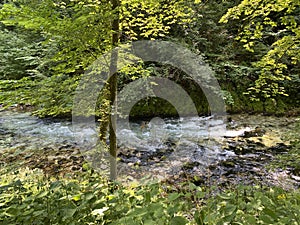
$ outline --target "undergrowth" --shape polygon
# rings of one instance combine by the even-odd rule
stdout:
[[[165,182],[148,184],[133,183],[124,185],[110,182],[95,173],[85,172],[76,178],[55,179],[45,175],[39,170],[26,169],[6,173],[2,168],[0,183],[0,224],[55,224],[60,225],[91,224],[126,224],[130,225],[141,224],[169,224],[173,225],[190,224],[288,224],[300,224],[300,190],[287,191],[274,187],[246,186],[230,187],[224,191],[218,192],[212,187],[200,187],[188,181],[174,187]]]

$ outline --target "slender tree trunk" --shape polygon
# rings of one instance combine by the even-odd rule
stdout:
[[[101,92],[103,98],[101,102],[101,109],[99,109],[100,113],[100,117],[101,117],[99,121],[100,122],[99,127],[99,138],[102,144],[105,145],[106,143],[107,137],[107,133],[109,126],[110,108],[110,94],[109,85],[107,88],[105,85],[105,87],[102,94]]]
[[[114,129],[116,126],[116,115],[112,114],[111,114],[110,118],[109,127],[110,152],[110,179],[112,180],[116,180],[117,176],[117,145],[116,134]],[[110,103],[111,113],[116,112],[116,109],[113,110],[114,101],[116,100],[117,90],[117,74],[113,74],[114,70],[115,72],[117,67],[118,51],[112,51],[110,66],[110,73],[112,75],[109,82],[110,96]],[[112,32],[113,30],[112,39],[112,47],[116,47],[119,41],[119,12],[118,8],[120,4],[119,0],[111,0],[113,10],[116,10],[116,16],[113,21],[112,26]]]

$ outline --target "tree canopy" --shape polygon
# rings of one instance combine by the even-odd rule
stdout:
[[[185,45],[193,51],[203,55],[207,61],[213,68],[223,90],[224,99],[231,108],[239,109],[237,105],[243,105],[248,109],[253,106],[247,100],[266,102],[273,98],[275,103],[289,95],[294,99],[299,97],[298,88],[300,83],[299,72],[299,1],[295,0],[270,1],[266,0],[246,1],[202,1],[148,0],[144,1],[130,0],[121,0],[119,9],[120,29],[119,33],[120,44],[143,39],[158,39],[175,41]],[[70,114],[72,107],[72,96],[82,75],[90,64],[104,53],[111,50],[112,21],[117,16],[109,0],[85,0],[41,1],[19,0],[17,1],[7,1],[1,5],[0,15],[1,27],[1,44],[0,49],[1,59],[1,70],[0,75],[4,80],[1,89],[6,91],[0,98],[1,104],[21,103],[35,106],[37,114],[41,116],[54,116]],[[202,93],[194,92],[195,86],[183,73],[168,66],[139,64],[120,71],[118,84],[120,89],[124,84],[146,75],[158,75],[170,78],[184,86],[195,101]],[[19,96],[17,92],[24,93]]]
[[[47,73],[52,75],[42,81],[41,88],[46,87],[52,89],[54,93],[50,92],[43,95],[40,107],[52,111],[51,115],[54,115],[67,112],[71,110],[69,101],[73,91],[75,90],[77,82],[88,66],[104,53],[111,50],[112,46],[111,39],[112,31],[111,26],[112,22],[117,15],[113,9],[110,1],[106,0],[88,0],[52,1],[48,0],[42,1],[24,1],[9,1],[3,5],[0,11],[0,19],[4,27],[14,27],[30,31],[39,33],[42,40],[40,43],[47,52],[53,52],[44,57],[40,63],[49,62],[47,68],[42,69],[37,66],[33,69],[42,74]],[[151,39],[155,39],[167,36],[172,28],[172,23],[183,27],[187,23],[192,20],[191,12],[192,8],[183,1],[175,1],[151,0],[143,1],[128,0],[120,2],[120,36],[122,43],[142,38]],[[47,114],[45,109],[39,110],[40,115]],[[48,96],[50,101],[43,102]],[[61,83],[60,87],[56,86],[59,81]],[[68,96],[64,97],[64,90]]]
[[[261,98],[265,99],[279,95],[287,95],[281,82],[285,80],[291,80],[293,69],[299,72],[300,50],[300,29],[299,25],[300,17],[300,0],[278,0],[274,1],[264,0],[256,0],[252,1],[244,0],[238,5],[229,9],[225,15],[220,19],[220,22],[226,23],[230,20],[237,20],[241,22],[241,26],[237,38],[240,42],[244,43],[244,47],[251,52],[256,52],[260,50],[260,45],[267,45],[265,53],[261,59],[253,64],[259,69],[259,76],[254,85],[248,89],[254,99]]]

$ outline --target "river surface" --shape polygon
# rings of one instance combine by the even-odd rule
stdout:
[[[186,161],[187,158],[193,158],[198,161],[206,167],[214,161],[223,159],[229,155],[233,154],[232,152],[221,150],[221,146],[217,142],[213,142],[211,138],[222,138],[226,129],[222,120],[213,119],[212,117],[197,117],[183,119],[173,118],[162,119],[160,118],[154,118],[149,121],[141,121],[130,122],[129,127],[126,127],[122,124],[118,123],[117,132],[117,136],[120,149],[126,151],[130,150],[135,152],[148,153],[153,155],[160,151],[168,150],[173,152],[169,156],[175,164],[179,161]],[[97,134],[96,130],[83,124],[81,129],[75,132],[71,121],[64,120],[44,119],[40,119],[27,113],[14,112],[8,111],[2,111],[0,114],[0,132],[1,138],[0,145],[0,149],[15,148],[20,148],[26,150],[45,149],[49,147],[59,147],[67,145],[71,146],[75,145],[80,146],[83,152],[90,150],[97,141]],[[123,161],[137,163],[142,159],[130,154],[126,160],[123,153]]]
[[[82,129],[74,131],[71,121],[60,119],[41,119],[33,116],[29,113],[6,111],[0,112],[0,134],[1,136],[0,149],[4,149],[8,147],[15,147],[24,144],[25,149],[31,149],[45,147],[49,145],[59,146],[65,144],[83,144],[87,142],[86,146],[93,144],[97,138],[97,130],[92,127],[82,125]],[[184,120],[175,118],[166,118],[168,119],[155,118],[149,121],[140,121],[130,122],[130,127],[126,127],[119,123],[117,129],[117,136],[121,146],[129,148],[138,148],[142,151],[154,151],[158,148],[162,148],[164,143],[168,141],[174,141],[184,143],[206,140],[212,137],[224,137],[226,129],[222,120],[213,119],[210,117],[202,117],[196,118],[192,117]],[[226,130],[228,135],[235,135],[233,132]]]
[[[117,131],[119,154],[118,172],[121,176],[125,176],[129,179],[141,179],[146,177],[165,178],[169,176],[178,176],[184,172],[206,176],[209,170],[214,175],[218,174],[218,179],[228,173],[228,164],[220,162],[229,162],[233,159],[238,159],[232,163],[237,164],[249,160],[248,164],[234,165],[235,170],[238,166],[240,171],[254,169],[258,166],[262,167],[257,173],[263,172],[266,161],[272,159],[272,154],[252,151],[251,148],[260,149],[252,143],[252,134],[245,142],[242,135],[252,132],[256,128],[262,128],[268,131],[268,141],[258,144],[266,149],[279,144],[284,145],[281,139],[282,133],[287,131],[295,121],[299,121],[299,118],[283,118],[242,115],[233,115],[229,123],[213,117],[173,118],[154,118],[150,121],[142,120],[130,122],[129,127],[118,122]],[[40,119],[25,112],[0,111],[0,152],[9,149],[16,149],[24,151],[35,151],[39,149],[54,149],[78,147],[83,155],[101,170],[108,171],[107,155],[101,155],[102,159],[86,154],[93,149],[98,148],[94,145],[97,141],[97,134],[96,129],[83,126],[81,130],[75,130],[71,121],[54,119]],[[281,171],[277,171],[272,176],[268,172],[269,180],[275,179]],[[257,157],[266,157],[265,161],[257,162]],[[246,149],[244,153],[237,152],[237,148]],[[248,147],[243,146],[251,141],[252,145]],[[242,143],[242,147],[237,144]],[[262,136],[263,134],[253,135]],[[239,168],[244,165],[245,168]]]

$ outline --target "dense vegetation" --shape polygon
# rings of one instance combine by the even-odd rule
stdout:
[[[204,58],[214,71],[222,89],[222,96],[227,106],[227,112],[261,112],[279,115],[295,115],[299,113],[300,97],[299,89],[300,83],[300,27],[300,0],[278,0],[274,1],[262,0],[215,1],[181,0],[122,0],[116,10],[108,0],[71,0],[55,1],[9,0],[0,4],[0,109],[14,108],[30,110],[39,117],[71,117],[74,94],[80,80],[87,69],[95,60],[112,49],[115,44],[111,38],[114,33],[112,25],[117,18],[120,23],[119,44],[125,44],[137,40],[163,40],[179,43]],[[136,184],[124,185],[106,180],[89,168],[79,174],[75,173],[68,177],[54,177],[39,170],[24,168],[11,170],[8,164],[2,162],[0,188],[0,224],[263,224],[300,224],[300,195],[299,190],[286,191],[278,187],[265,187],[261,184],[256,186],[222,187],[198,186],[193,179],[171,185],[168,181],[152,184]],[[199,114],[209,114],[209,107],[204,94],[188,75],[172,66],[150,62],[142,63],[118,71],[118,91],[127,84],[140,78],[155,76],[167,78],[181,85],[185,89],[196,105]],[[158,115],[169,116],[177,115],[176,109],[166,101],[156,98],[147,98],[135,105],[131,112],[133,117]],[[293,140],[291,154],[281,155],[276,158],[276,166],[291,167],[299,173],[300,169],[299,164],[300,137],[294,134],[284,138]],[[99,96],[99,110],[94,113],[100,118],[109,113],[106,103],[106,89]]]
[[[194,224],[250,224],[299,224],[300,200],[300,191],[287,192],[279,188],[255,186],[248,187],[242,186],[219,192],[217,187],[200,187],[191,182],[180,183],[175,186],[171,186],[167,183],[159,183],[143,185],[137,183],[126,186],[115,183],[111,183],[95,174],[87,173],[75,178],[66,178],[62,180],[57,180],[46,177],[38,170],[25,169],[2,175],[0,190],[0,223],[5,224],[107,224],[169,224],[173,225]]]
[[[223,96],[228,106],[228,111],[265,111],[281,113],[295,109],[299,104],[299,55],[297,50],[299,46],[299,9],[297,1],[285,1],[270,5],[266,2],[257,1],[258,10],[250,3],[244,2],[236,7],[239,2],[223,1],[196,2],[190,1],[167,1],[147,2],[121,1],[122,12],[120,16],[121,42],[125,43],[136,40],[147,39],[161,39],[180,43],[203,56],[215,72],[223,91]],[[100,56],[111,48],[111,24],[113,16],[109,2],[102,1],[101,5],[95,1],[63,1],[57,4],[47,0],[42,3],[21,1],[20,3],[4,4],[1,10],[1,80],[1,105],[7,107],[15,104],[33,106],[36,114],[42,116],[60,116],[71,115],[73,95],[81,76],[89,65]],[[131,70],[119,71],[119,90],[127,83],[147,74],[166,77],[175,81],[185,88],[198,107],[199,114],[207,114],[206,99],[185,74],[166,65],[143,64]],[[146,112],[145,101],[140,103],[134,114],[144,115],[143,108]],[[164,103],[166,110],[158,113],[173,115],[174,111]],[[157,21],[144,23],[139,21]]]

